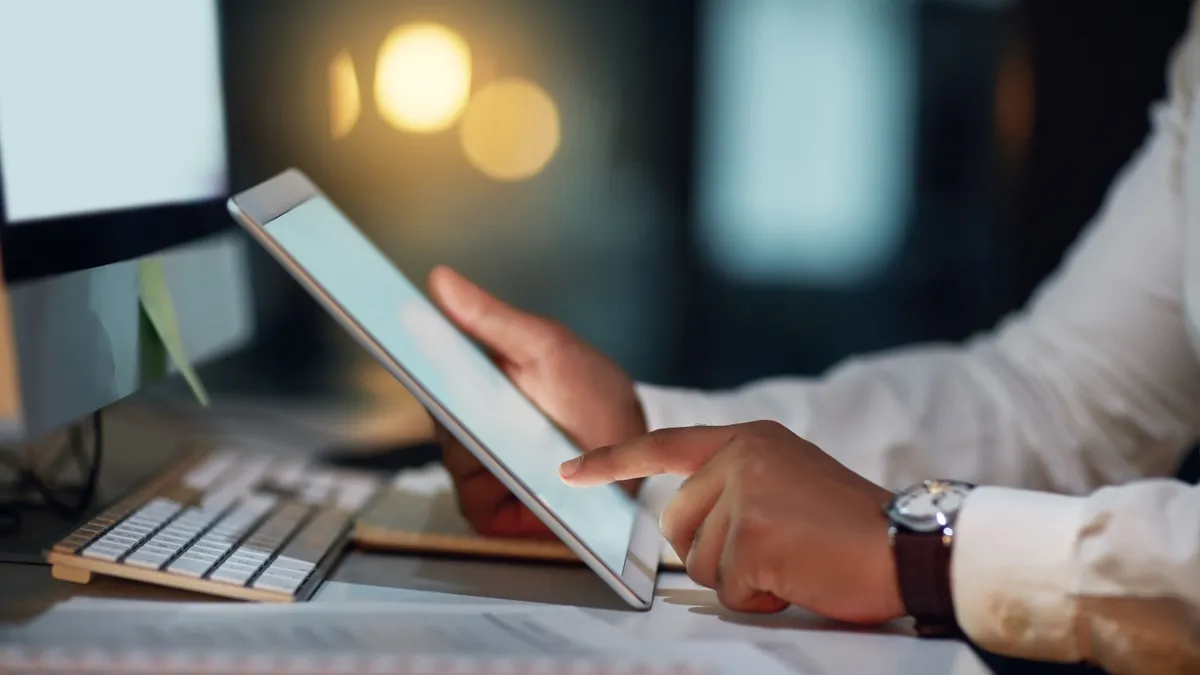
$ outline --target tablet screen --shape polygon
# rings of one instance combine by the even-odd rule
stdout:
[[[458,331],[404,275],[326,198],[318,194],[265,224],[265,229],[277,243],[342,309],[481,445],[486,448],[609,569],[621,575],[637,517],[637,503],[615,484],[580,489],[563,484],[558,474],[558,464],[579,454],[575,446],[499,371],[479,348]]]

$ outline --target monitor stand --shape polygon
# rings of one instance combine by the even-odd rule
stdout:
[[[431,423],[417,402],[373,360],[351,357],[317,369],[318,358],[290,366],[287,372],[265,371],[255,362],[262,353],[250,350],[200,368],[213,402],[209,408],[200,407],[181,378],[169,378],[103,410],[103,449],[96,493],[89,507],[76,519],[41,510],[24,510],[20,529],[11,533],[0,532],[0,561],[43,564],[45,553],[52,545],[136,487],[165,470],[199,441],[219,442],[225,440],[250,446],[263,442],[341,466],[389,471],[440,460],[439,448],[430,444]]]
[[[37,442],[37,450],[23,455],[41,466],[58,456],[57,467],[45,467],[33,472],[43,483],[64,483],[70,491],[52,490],[54,497],[62,502],[59,509],[49,508],[28,489],[17,495],[8,485],[0,488],[0,499],[8,502],[9,508],[0,517],[0,562],[44,565],[46,552],[58,541],[89,520],[136,486],[168,466],[182,451],[177,444],[164,439],[157,442],[139,431],[134,433],[123,425],[121,416],[110,412],[111,408],[91,416],[85,421],[51,434],[51,438]],[[93,484],[89,499],[85,487],[94,464]],[[100,444],[95,443],[96,415],[100,422]]]

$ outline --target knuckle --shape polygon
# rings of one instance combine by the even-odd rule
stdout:
[[[739,474],[739,478],[743,483],[757,486],[772,476],[773,469],[772,464],[767,458],[761,455],[750,455],[744,459]]]
[[[770,549],[772,531],[769,523],[762,519],[748,518],[740,522],[732,538],[733,547],[728,558],[728,572],[737,576],[762,589],[776,589],[778,580]]]
[[[753,566],[756,559],[755,550],[749,542],[747,535],[737,533],[732,538],[732,548],[723,559],[720,567],[721,577],[730,578],[746,579],[753,576]]]
[[[738,521],[734,539],[735,545],[739,551],[750,550],[757,550],[773,537],[775,527],[771,518],[761,509],[751,505],[743,509]]]
[[[743,430],[740,430],[735,432],[723,450],[726,456],[734,460],[735,464],[739,465],[752,456],[752,441],[749,433]]]
[[[671,434],[673,430],[668,428],[661,428],[650,431],[646,436],[646,440],[648,444],[656,449],[662,447]]]
[[[662,458],[664,454],[669,451],[669,440],[672,430],[668,429],[658,429],[648,433],[644,439],[644,448],[643,453],[649,457]]]
[[[690,541],[690,537],[682,531],[681,518],[680,510],[684,507],[677,501],[673,501],[664,509],[659,519],[660,529],[666,539],[673,545],[686,544]]]
[[[730,486],[737,490],[739,499],[745,500],[759,492],[774,479],[772,463],[765,457],[760,454],[745,451],[737,457],[731,469]],[[743,506],[752,506],[752,504],[744,504]]]
[[[789,432],[786,426],[775,420],[759,420],[749,424],[755,437],[762,438],[773,438],[785,433]]]

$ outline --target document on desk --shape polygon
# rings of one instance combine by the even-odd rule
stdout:
[[[451,478],[443,465],[437,464],[400,472],[387,490],[355,519],[354,541],[366,549],[449,553],[515,559],[566,561],[578,561],[578,557],[558,540],[531,540],[481,536],[476,533],[458,508]],[[674,550],[664,540],[660,569],[682,571],[683,564]],[[653,495],[650,501],[659,501],[659,512],[670,496]],[[645,493],[662,483],[648,481]]]
[[[318,603],[287,605],[120,603],[98,601],[63,604],[29,623],[0,630],[0,672],[181,673],[209,672],[300,673],[404,673],[408,675],[539,674],[544,673],[669,675],[804,675],[749,643],[723,642],[655,644],[643,641],[577,609],[568,607],[539,609],[473,606],[356,604],[331,606]]]

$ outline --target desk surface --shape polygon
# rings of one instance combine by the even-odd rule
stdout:
[[[767,646],[807,675],[834,675],[842,673],[960,675],[984,675],[989,672],[969,647],[959,642],[918,640],[906,634],[903,627],[880,631],[857,630],[822,620],[795,609],[767,617],[735,614],[721,608],[714,593],[693,584],[684,574],[661,575],[654,605],[648,613],[629,610],[590,570],[578,566],[533,564],[382,554],[351,551],[316,595],[312,602],[431,602],[488,604],[536,604],[575,605],[638,638],[688,638],[743,639]],[[113,579],[101,579],[85,586],[53,580],[46,565],[0,563],[0,621],[29,619],[70,598],[81,595],[112,598],[213,602],[212,598]],[[137,463],[110,458],[108,477],[144,474],[145,455]]]
[[[649,612],[629,611],[591,571],[579,567],[518,564],[361,553],[350,552],[332,577],[322,587],[312,602],[431,602],[508,605],[517,604],[573,605],[639,638],[662,639],[695,638],[747,640],[762,645],[786,659],[805,675],[870,674],[986,675],[988,671],[968,646],[955,642],[922,641],[897,632],[856,630],[821,620],[796,610],[768,616],[739,615],[721,609],[712,591],[695,586],[685,575],[672,573],[661,576],[654,606]],[[84,587],[52,579],[45,565],[0,564],[0,616],[5,622],[31,618],[68,599],[78,596],[148,600],[214,602],[211,598],[112,579],[103,579]]]

